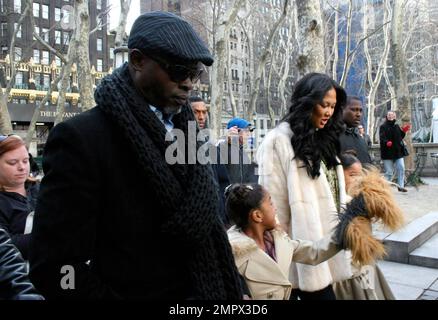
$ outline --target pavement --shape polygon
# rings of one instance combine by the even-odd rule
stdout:
[[[438,300],[438,269],[418,266],[387,261],[379,261],[378,264],[382,271],[397,300]],[[407,187],[408,193],[401,193],[394,189],[394,195],[405,214],[407,223],[416,219],[421,216],[433,211],[438,211],[438,178],[426,178],[421,178],[427,185],[422,185],[417,188],[411,187]]]

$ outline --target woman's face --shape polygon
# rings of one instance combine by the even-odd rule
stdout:
[[[346,190],[348,191],[349,189],[353,184],[357,178],[357,177],[361,175],[362,170],[362,166],[360,162],[357,162],[353,164],[349,167],[350,168],[344,169],[345,183]]]
[[[332,116],[334,112],[337,100],[336,99],[336,90],[333,88],[326,93],[321,104],[316,104],[313,110],[312,117],[312,122],[314,127],[320,129],[324,128],[324,127]]]
[[[5,153],[0,157],[0,183],[2,186],[11,188],[23,186],[25,182],[29,175],[30,168],[29,163],[29,156],[25,145],[18,148]]]

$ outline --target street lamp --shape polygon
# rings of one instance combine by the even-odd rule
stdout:
[[[121,66],[127,61],[128,61],[129,54],[129,50],[127,46],[126,45],[122,45],[122,46],[115,48],[113,52],[114,52],[114,58],[115,56],[114,63],[114,68],[117,68]]]

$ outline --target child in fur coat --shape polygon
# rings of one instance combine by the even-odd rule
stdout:
[[[350,243],[356,242],[352,257],[353,278],[335,283],[333,287],[337,299],[342,300],[394,300],[395,298],[379,267],[375,264],[375,260],[382,257],[385,253],[384,245],[372,236],[371,222],[378,221],[393,231],[397,230],[403,223],[403,215],[394,200],[388,184],[376,169],[368,170],[363,170],[361,163],[353,152],[345,152],[339,157],[344,170],[346,190],[349,196],[356,197],[343,213],[346,217],[341,221],[348,222],[348,226],[341,223],[338,226],[338,239]],[[349,243],[343,244],[348,248]]]

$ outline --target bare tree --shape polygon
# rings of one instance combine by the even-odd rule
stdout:
[[[29,12],[31,12],[32,5],[27,2],[25,7],[17,23],[10,42],[10,53],[9,58],[9,66],[10,74],[5,77],[7,81],[5,91],[0,90],[0,129],[3,134],[8,134],[12,133],[12,127],[11,120],[7,104],[13,86],[15,82],[16,71],[15,64],[16,64],[15,57],[15,42],[17,35],[21,28],[24,20]]]
[[[282,25],[287,15],[290,8],[289,1],[285,0],[283,6],[281,15],[270,31],[268,39],[263,52],[260,59],[257,64],[256,72],[255,73],[254,86],[252,87],[252,91],[249,104],[249,108],[247,112],[246,117],[252,121],[253,116],[253,112],[255,111],[257,99],[259,92],[260,83],[262,75],[271,52],[275,37],[278,36],[278,30]]]
[[[236,22],[239,10],[244,6],[246,0],[238,0],[224,12],[223,10],[224,4],[216,0],[212,2],[213,10],[213,27],[212,29],[214,33],[213,41],[213,51],[215,55],[215,62],[212,67],[210,74],[211,95],[210,118],[212,139],[218,138],[220,134],[222,115],[222,101],[223,93],[224,73],[226,56],[226,42],[229,36],[229,31]]]
[[[92,78],[90,70],[89,45],[90,18],[89,13],[89,0],[76,0],[75,3],[74,17],[76,24],[74,32],[74,36],[73,45],[76,46],[76,50],[78,70],[79,88],[82,111],[88,110],[94,107],[95,103],[94,98],[93,89],[94,82]]]
[[[298,69],[301,76],[310,72],[325,72],[324,35],[321,7],[319,0],[296,0],[298,24],[298,33],[299,53],[297,60]]]
[[[125,32],[127,21],[127,16],[128,16],[131,3],[131,0],[120,0],[120,9],[121,9],[119,17],[119,22],[116,29],[115,46],[118,47],[122,45],[123,44],[123,40],[126,36],[126,32]]]
[[[411,116],[412,112],[411,103],[409,95],[408,80],[405,50],[403,47],[403,26],[404,16],[401,1],[394,1],[393,6],[391,49],[391,57],[395,81],[394,80],[394,85],[398,109],[400,113],[402,124],[406,124],[411,123]],[[412,143],[411,131],[408,131],[404,140],[405,140],[409,152],[409,156],[406,159],[406,168],[413,171],[414,165],[413,159],[414,151]]]
[[[376,132],[375,119],[376,97],[383,73],[383,69],[387,67],[387,62],[390,46],[390,37],[389,33],[390,25],[385,23],[384,23],[383,30],[383,52],[381,55],[377,65],[373,64],[368,44],[368,37],[364,37],[364,52],[367,62],[367,78],[369,86],[369,91],[367,97],[368,113],[367,111],[368,127],[368,132],[373,142],[377,141],[375,136]],[[384,22],[388,21],[390,19],[392,11],[391,12],[390,0],[384,0],[384,14],[383,18]],[[364,34],[368,34],[368,19],[364,17]],[[364,9],[365,9],[365,17],[369,10],[369,6],[368,1],[364,0],[365,4]]]

